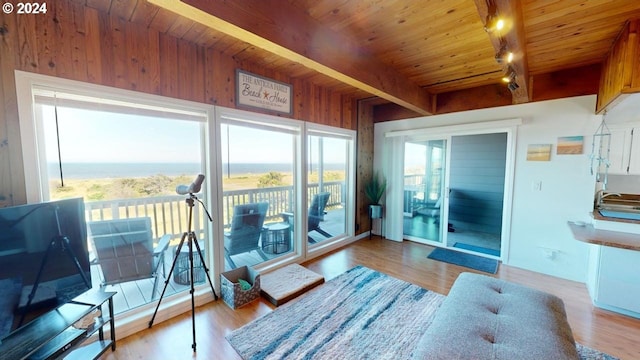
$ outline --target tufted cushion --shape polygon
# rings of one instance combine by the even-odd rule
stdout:
[[[449,294],[438,311],[432,323],[418,343],[413,359],[517,359],[521,360],[532,359],[579,359],[571,330],[568,324],[562,300],[556,296],[487,276],[469,273],[462,273],[452,287]]]

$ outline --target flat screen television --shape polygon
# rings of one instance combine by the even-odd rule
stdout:
[[[91,279],[87,240],[84,203],[82,197],[48,202],[0,208],[0,340],[41,315],[68,302],[91,288]]]

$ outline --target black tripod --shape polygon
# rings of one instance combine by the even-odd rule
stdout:
[[[215,291],[209,274],[209,270],[206,266],[196,235],[192,228],[194,200],[199,202],[203,207],[204,210],[210,221],[212,221],[211,217],[203,203],[191,192],[186,200],[187,205],[189,206],[188,227],[188,231],[183,234],[180,242],[177,248],[175,257],[169,273],[165,281],[164,288],[153,315],[149,323],[149,328],[151,328],[164,295],[175,267],[183,245],[186,239],[188,243],[189,254],[188,254],[190,269],[190,286],[191,302],[192,324],[192,329],[193,339],[192,348],[195,353],[196,349],[195,311],[194,286],[194,271],[193,248],[194,244],[200,258],[202,266],[206,275],[215,300],[219,299]]]

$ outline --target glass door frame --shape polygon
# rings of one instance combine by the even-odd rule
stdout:
[[[448,208],[449,202],[448,185],[449,179],[450,145],[451,136],[437,136],[433,137],[418,137],[420,138],[409,137],[405,138],[403,142],[405,150],[407,143],[416,142],[443,141],[444,145],[444,161],[442,167],[442,175],[440,194],[441,199],[442,199],[439,210],[439,221],[438,232],[439,240],[430,239],[416,236],[417,235],[408,235],[404,233],[404,220],[403,223],[403,238],[409,240],[433,246],[446,246],[447,242],[447,232],[442,229],[447,227],[441,226],[448,223]],[[403,170],[405,167],[406,153],[403,153]],[[403,204],[405,199],[403,195]]]
[[[214,156],[216,164],[216,173],[223,174],[222,152],[217,149],[218,144],[222,143],[221,138],[222,134],[219,130],[222,123],[239,123],[248,124],[260,128],[263,123],[271,129],[280,127],[289,131],[293,128],[299,129],[299,136],[295,146],[294,183],[295,209],[294,213],[300,215],[293,217],[293,239],[294,245],[293,250],[282,256],[256,264],[254,268],[260,271],[268,271],[295,262],[299,263],[331,251],[344,245],[349,241],[353,241],[355,230],[355,149],[357,141],[357,131],[312,123],[242,110],[220,107],[215,107],[215,125],[211,127],[216,130],[214,146],[209,149],[218,153]],[[307,199],[308,185],[307,170],[308,149],[307,144],[309,135],[320,135],[348,139],[347,160],[347,178],[344,184],[347,188],[345,212],[345,231],[317,244],[309,245],[307,241],[308,226],[307,217],[307,212],[309,205]],[[224,265],[224,229],[219,225],[216,235],[220,240],[216,242],[216,263],[222,272]],[[221,185],[215,189],[218,199],[223,199],[223,189]],[[223,212],[221,203],[217,206],[218,219],[222,220]]]
[[[374,155],[374,168],[382,168],[389,182],[385,200],[385,214],[383,235],[389,240],[398,241],[404,241],[403,228],[403,206],[402,176],[404,169],[404,161],[396,161],[404,158],[404,143],[406,139],[421,140],[448,138],[461,135],[473,135],[503,132],[507,134],[506,161],[504,192],[504,202],[502,214],[502,232],[500,260],[508,263],[509,244],[511,229],[511,219],[516,150],[517,128],[524,122],[519,118],[509,119],[443,126],[427,127],[414,129],[389,131],[381,133],[383,142],[382,146],[377,146]],[[448,193],[449,180],[447,171],[445,176],[446,182],[445,189]],[[434,242],[428,245],[445,247],[449,245]],[[448,210],[443,215],[442,222],[448,221]],[[448,150],[446,159],[450,159],[450,150]],[[442,205],[448,209],[448,200]],[[447,168],[451,167],[447,162]]]
[[[357,132],[353,130],[332,127],[320,124],[307,123],[305,129],[305,149],[304,158],[308,160],[308,136],[316,136],[329,137],[347,140],[346,146],[345,181],[343,186],[346,190],[344,197],[345,202],[344,213],[345,228],[343,232],[339,234],[332,234],[333,236],[324,241],[319,242],[315,244],[306,244],[306,254],[315,256],[332,250],[344,245],[347,240],[353,238],[355,231],[355,149],[357,138]],[[304,183],[308,183],[307,175],[309,170],[305,166]],[[303,208],[308,209],[309,204],[305,203]],[[308,232],[307,224],[306,220],[304,230]]]
[[[293,164],[293,215],[303,214],[303,205],[307,205],[301,200],[306,189],[306,178],[303,174],[306,142],[304,124],[299,121],[241,110],[228,108],[216,107],[216,118],[215,127],[218,131],[215,144],[216,158],[217,173],[223,174],[223,165],[222,152],[218,148],[222,143],[222,133],[220,129],[223,124],[245,126],[273,131],[277,131],[279,127],[285,132],[294,134],[295,138],[292,151],[294,155]],[[297,240],[300,238],[300,232],[306,230],[306,216],[294,216],[292,250],[282,255],[256,264],[254,268],[260,271],[278,267],[285,263],[298,262],[302,261],[306,253],[306,245]],[[217,242],[217,262],[224,272],[225,251],[224,246],[224,226],[219,226],[217,230],[220,241]],[[219,186],[217,190],[220,201],[218,205],[219,216],[218,220],[221,225],[224,217],[223,203],[223,186]]]

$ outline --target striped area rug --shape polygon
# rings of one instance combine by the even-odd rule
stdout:
[[[429,325],[444,296],[364,267],[359,266],[352,269],[304,295],[295,301],[289,303],[231,333],[227,338],[243,359],[408,359],[416,341]]]
[[[292,301],[232,332],[227,339],[244,360],[273,359],[339,359],[343,360],[358,359],[411,359],[413,348],[424,331],[430,324],[445,296],[361,266],[358,266],[316,288]],[[581,345],[576,344],[581,360],[612,360],[616,358]]]

